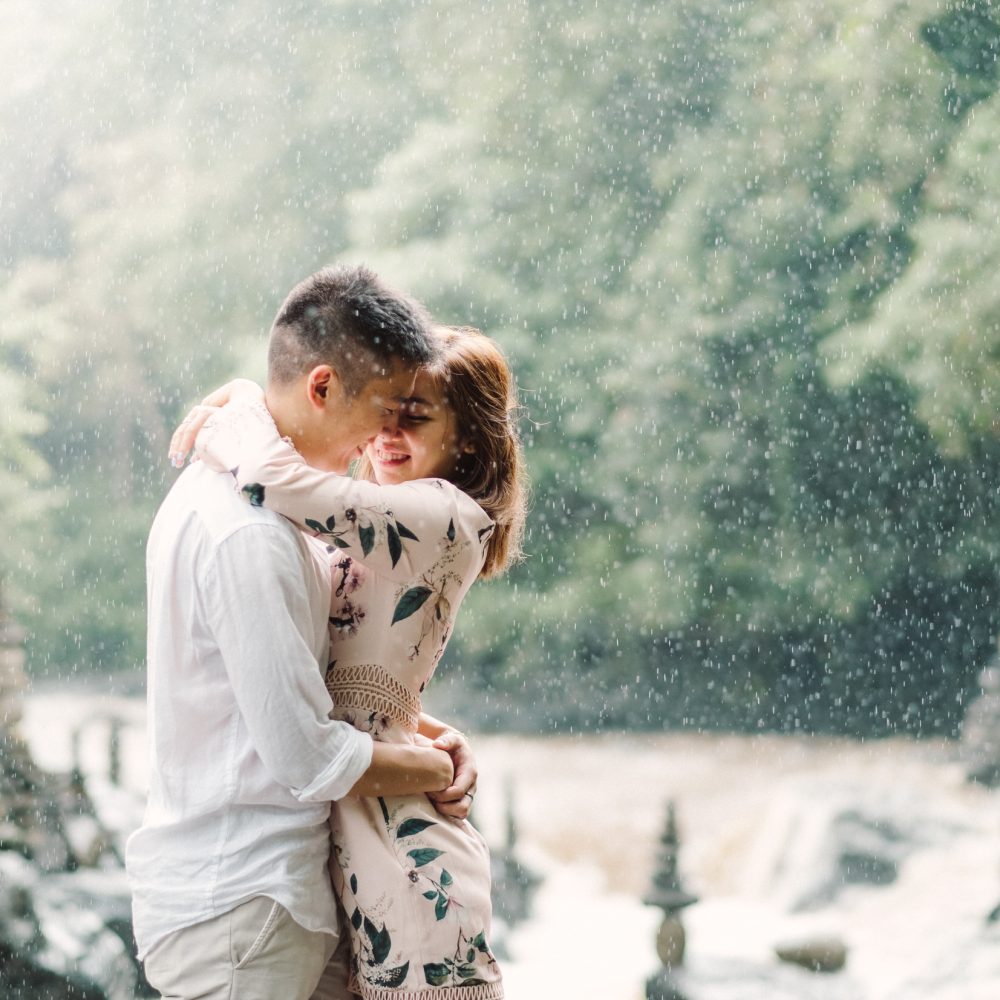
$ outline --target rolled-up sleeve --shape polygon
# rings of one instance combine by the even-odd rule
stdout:
[[[201,578],[201,590],[207,622],[213,633],[251,743],[269,774],[303,803],[343,798],[369,766],[373,750],[371,738],[346,723],[328,719],[332,707],[312,645],[313,614],[300,556],[284,525],[252,523],[239,526],[216,546]]]

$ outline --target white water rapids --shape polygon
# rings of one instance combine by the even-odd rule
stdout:
[[[512,782],[521,859],[545,878],[534,901],[533,918],[510,933],[505,974],[510,1000],[642,1000],[644,981],[658,966],[653,943],[661,914],[640,902],[648,888],[669,798],[676,802],[683,886],[701,899],[682,913],[688,936],[684,990],[691,1000],[813,1000],[996,1000],[1000,995],[1000,924],[984,920],[1000,899],[1000,793],[966,784],[952,744],[890,740],[871,743],[801,737],[633,734],[578,737],[479,736],[475,740],[481,772],[476,819],[490,841],[499,844],[505,836],[504,786]],[[45,691],[28,696],[22,730],[39,764],[54,771],[68,768],[75,730],[92,793],[108,824],[125,831],[140,821],[145,773],[144,705],[141,700]],[[849,949],[844,971],[817,975],[776,961],[775,943],[818,936],[839,937]],[[887,862],[886,885],[857,882],[837,862],[860,854]],[[126,720],[121,739],[121,789],[107,784],[109,712]]]

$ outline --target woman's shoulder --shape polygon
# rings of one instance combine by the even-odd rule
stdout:
[[[416,479],[395,487],[395,489],[412,491],[425,497],[427,502],[432,505],[445,504],[450,505],[465,518],[474,521],[491,522],[490,517],[482,507],[470,496],[450,481],[439,478]]]
[[[456,536],[468,536],[479,540],[492,531],[493,522],[489,515],[473,498],[449,481],[437,478],[417,479],[401,485],[397,488],[410,490],[415,495],[421,496],[429,509],[440,510],[448,519],[447,531],[453,541]]]

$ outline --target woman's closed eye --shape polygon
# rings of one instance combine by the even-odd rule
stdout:
[[[403,414],[401,417],[401,422],[406,423],[421,423],[428,422],[431,418],[427,416],[421,415]]]

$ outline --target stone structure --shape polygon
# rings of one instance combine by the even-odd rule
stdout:
[[[29,860],[37,861],[47,870],[64,870],[70,862],[54,799],[41,793],[46,778],[35,765],[19,734],[19,724],[22,718],[24,695],[27,685],[24,669],[25,652],[24,647],[25,633],[7,612],[0,584],[0,850],[14,850]]]
[[[24,668],[24,648],[25,632],[16,623],[7,612],[4,600],[2,582],[0,580],[0,738],[10,732],[14,732],[22,717],[23,699],[27,684]]]
[[[979,677],[980,695],[970,704],[963,721],[960,748],[968,780],[994,788],[1000,787],[1000,648],[993,659],[981,672]],[[1000,921],[1000,902],[986,915],[986,923],[991,924]]]
[[[508,780],[505,787],[506,825],[506,841],[504,845],[491,848],[492,890],[494,924],[493,941],[494,948],[506,958],[505,932],[529,917],[534,894],[541,880],[539,876],[523,864],[516,854],[517,832],[512,782]]]
[[[68,816],[86,814],[96,822],[94,811],[81,782],[46,773],[36,765],[19,731],[27,682],[24,670],[25,652],[25,632],[13,620],[7,611],[0,589],[0,850],[15,851],[44,872],[72,871],[83,861],[92,859],[95,853],[91,844],[87,859],[80,858],[69,838],[64,820]]]
[[[970,705],[963,721],[960,748],[968,779],[993,787],[1000,786],[1000,651],[980,673],[979,682],[981,693]]]
[[[683,964],[686,941],[686,934],[679,914],[683,908],[697,902],[698,897],[689,893],[682,887],[678,870],[679,840],[677,831],[675,807],[672,801],[668,803],[665,828],[661,838],[651,890],[643,902],[663,910],[664,917],[658,932],[656,946],[663,967],[646,982],[646,1000],[680,1000],[682,995],[671,974]]]

